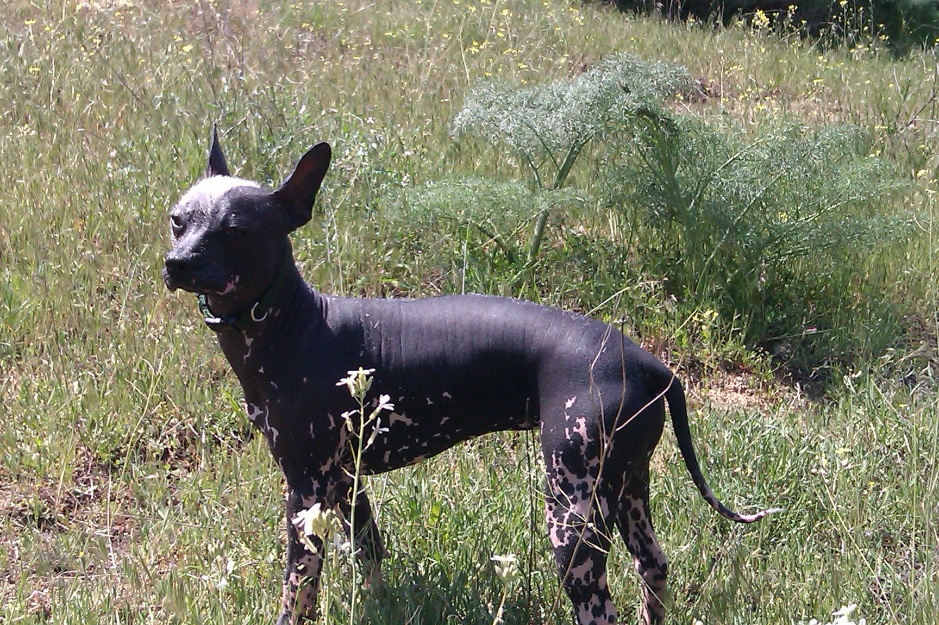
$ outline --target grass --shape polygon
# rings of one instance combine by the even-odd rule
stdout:
[[[328,139],[337,155],[319,202],[320,217],[294,239],[303,274],[328,293],[428,295],[462,290],[513,293],[512,268],[501,265],[495,244],[387,218],[400,192],[450,176],[525,180],[529,174],[511,155],[450,136],[451,123],[474,85],[492,78],[531,83],[568,78],[617,51],[686,67],[704,95],[671,105],[703,119],[725,119],[752,133],[783,117],[807,124],[842,122],[858,125],[915,188],[902,205],[882,208],[915,213],[919,230],[880,267],[886,297],[902,306],[904,334],[871,360],[849,363],[821,397],[788,382],[771,357],[744,346],[732,325],[714,325],[714,315],[668,296],[658,275],[644,275],[628,247],[629,221],[585,203],[547,227],[531,297],[615,321],[693,378],[694,435],[709,481],[726,501],[738,507],[780,505],[788,510],[752,528],[732,527],[712,514],[695,493],[668,434],[654,459],[652,508],[671,567],[673,622],[770,623],[829,620],[833,611],[853,601],[868,623],[934,623],[939,613],[936,504],[939,499],[939,436],[935,381],[937,238],[933,225],[938,175],[935,52],[920,52],[898,60],[872,44],[826,50],[772,29],[714,28],[625,16],[607,8],[553,0],[407,1],[137,3],[121,1],[13,0],[0,9],[0,381],[6,417],[0,425],[0,623],[255,623],[275,620],[282,567],[283,501],[279,472],[240,409],[240,390],[189,297],[168,296],[159,279],[169,206],[202,169],[211,124],[217,120],[235,173],[276,183],[310,144]],[[535,440],[502,434],[468,444],[414,468],[368,480],[389,549],[383,590],[362,595],[366,623],[490,623],[504,592],[489,557],[517,553],[523,575],[507,593],[506,623],[566,623],[566,603],[551,611],[558,590],[543,530]],[[626,623],[638,612],[638,588],[626,550],[616,544],[610,566],[615,595]],[[342,623],[354,582],[341,570],[330,570],[324,583]],[[600,183],[591,168],[574,168],[569,184],[594,191]],[[530,228],[509,243],[524,250]]]

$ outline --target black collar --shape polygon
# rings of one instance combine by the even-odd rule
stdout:
[[[281,267],[271,284],[255,303],[247,309],[239,313],[223,316],[216,316],[209,308],[207,295],[203,293],[197,294],[199,308],[204,317],[204,321],[209,328],[216,332],[227,331],[243,331],[253,323],[261,322],[266,319],[270,312],[272,304],[283,286],[292,263],[292,255],[288,247]]]

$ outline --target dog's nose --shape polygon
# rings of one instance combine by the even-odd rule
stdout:
[[[186,274],[188,263],[187,258],[171,253],[165,259],[163,272],[162,272],[165,285],[171,290],[178,288],[180,280]]]
[[[167,273],[174,276],[184,272],[188,264],[186,258],[173,254],[168,254],[164,263]]]

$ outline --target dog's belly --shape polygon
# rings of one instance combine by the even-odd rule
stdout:
[[[531,429],[537,425],[538,417],[531,399],[517,396],[498,395],[502,401],[498,404],[478,401],[460,394],[443,391],[432,394],[422,394],[420,398],[393,397],[394,409],[380,413],[378,418],[365,426],[363,442],[362,467],[367,473],[380,473],[413,464],[440,453],[461,442],[495,431]],[[379,430],[372,436],[375,427]]]

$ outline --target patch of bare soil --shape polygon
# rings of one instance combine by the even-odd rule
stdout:
[[[775,406],[784,405],[797,408],[808,402],[818,391],[808,391],[799,383],[782,374],[771,377],[760,375],[745,365],[734,362],[724,362],[716,366],[706,364],[698,358],[680,358],[676,356],[668,339],[648,338],[640,342],[640,346],[656,356],[673,371],[681,382],[691,405],[702,405],[719,411],[751,411],[766,412]]]
[[[714,409],[722,411],[750,411],[764,411],[770,408],[771,400],[778,401],[780,389],[771,388],[764,380],[743,372],[726,372],[704,380],[700,380],[690,388],[690,392],[702,403]]]
[[[8,604],[26,595],[26,613],[46,618],[50,616],[51,594],[57,584],[65,580],[85,576],[99,577],[108,575],[116,569],[126,545],[136,535],[131,515],[120,512],[133,506],[130,493],[111,479],[106,469],[84,448],[76,449],[71,484],[60,484],[57,476],[49,476],[36,483],[22,483],[0,474],[0,526],[5,527],[0,539],[0,547],[7,555],[0,569],[0,602]],[[55,541],[65,533],[79,534],[89,543],[107,544],[112,571],[104,570],[90,558],[85,559],[82,554],[68,556],[58,553]]]

